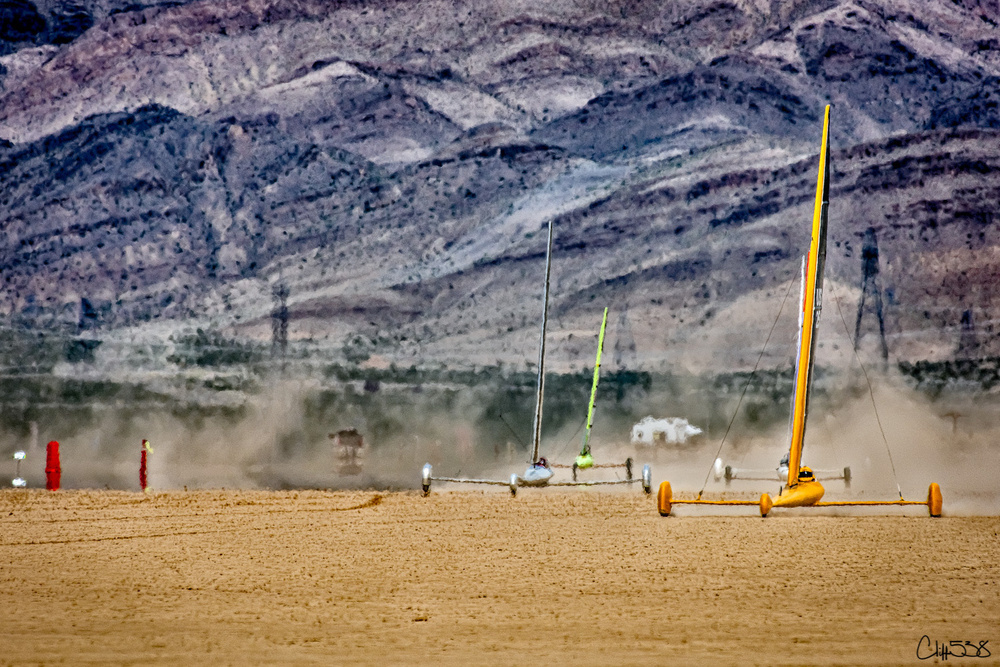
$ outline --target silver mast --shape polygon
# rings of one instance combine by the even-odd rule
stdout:
[[[535,411],[533,429],[532,453],[531,464],[536,463],[539,459],[540,435],[544,387],[545,367],[544,367],[549,290],[551,263],[551,254],[553,238],[553,223],[551,218],[548,223],[548,234],[543,302],[541,337],[539,350],[538,373]]]

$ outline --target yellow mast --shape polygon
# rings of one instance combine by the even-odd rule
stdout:
[[[797,485],[805,432],[813,365],[813,356],[815,345],[815,334],[822,303],[822,287],[826,250],[827,213],[829,202],[829,143],[828,139],[830,108],[827,104],[825,111],[817,187],[814,206],[811,245],[807,256],[804,280],[802,310],[800,316],[800,333],[792,422],[787,485],[791,487]]]

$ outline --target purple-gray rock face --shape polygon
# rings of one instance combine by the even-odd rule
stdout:
[[[751,367],[798,271],[807,244],[823,106],[833,105],[828,294],[852,321],[862,293],[862,244],[870,228],[877,236],[889,356],[900,361],[952,358],[974,336],[976,355],[1000,355],[991,333],[1000,305],[993,296],[1000,266],[1000,230],[993,217],[1000,195],[1000,13],[995,2],[940,0],[620,3],[503,1],[351,2],[241,0],[153,3],[3,1],[0,9],[0,314],[27,329],[63,326],[97,339],[125,331],[153,337],[198,328],[268,343],[274,335],[275,294],[282,294],[284,336],[339,355],[350,339],[365,340],[369,352],[399,363],[524,363],[537,332],[546,221],[556,222],[552,298],[554,364],[585,366],[604,305],[629,315],[612,335],[629,339],[630,366],[731,370]],[[833,302],[820,337],[844,336]],[[782,343],[767,352],[771,365],[786,364],[790,348]],[[865,314],[862,341],[875,340],[878,325]],[[785,306],[787,339],[793,336],[794,308]]]

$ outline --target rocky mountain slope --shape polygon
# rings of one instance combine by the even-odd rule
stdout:
[[[820,342],[846,353],[861,292],[863,238],[870,228],[878,238],[889,356],[902,362],[1000,353],[992,335],[1000,304],[993,296],[1000,263],[1000,232],[993,220],[1000,191],[1000,11],[995,3],[971,0],[636,2],[353,2],[234,0],[149,4],[6,1],[0,5],[0,305],[7,327],[64,330],[98,340],[162,340],[199,327],[236,340],[270,343],[284,318],[290,346],[403,364],[523,364],[535,356],[546,221],[555,220],[553,359],[563,369],[587,365],[603,306],[612,306],[611,341],[618,366],[726,371],[751,367],[780,309],[783,315],[765,363],[781,367],[791,355],[800,257],[807,245],[822,109],[833,106],[828,310]],[[868,312],[863,319],[866,346],[878,329]]]

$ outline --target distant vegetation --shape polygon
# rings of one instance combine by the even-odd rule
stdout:
[[[0,373],[7,375],[18,375],[50,372],[57,363],[63,360],[67,352],[66,346],[69,340],[65,334],[42,330],[32,330],[16,327],[0,327]]]
[[[932,396],[936,396],[946,389],[970,391],[991,391],[1000,386],[1000,357],[989,357],[981,359],[961,359],[937,361],[900,362],[898,366],[901,372],[911,380],[918,389]]]
[[[173,337],[169,340],[174,342],[175,352],[167,357],[167,361],[182,367],[193,365],[206,368],[258,362],[263,359],[263,352],[259,345],[229,339],[216,332],[199,329],[195,333]]]

